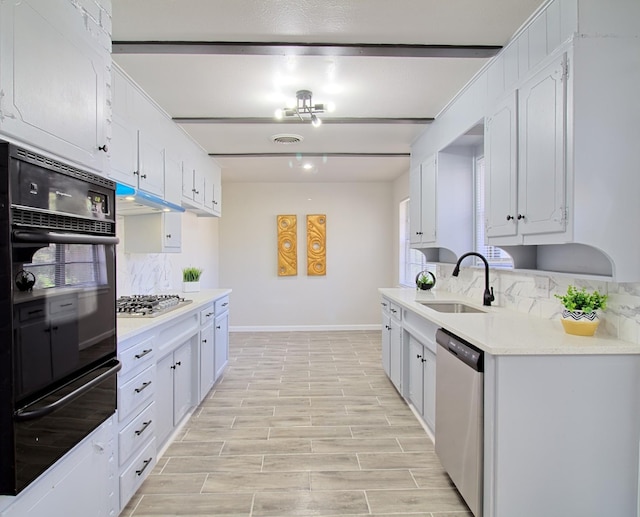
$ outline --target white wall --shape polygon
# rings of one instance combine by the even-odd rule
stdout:
[[[180,293],[182,289],[182,267],[191,266],[202,268],[201,285],[203,289],[220,287],[219,280],[218,245],[218,230],[219,222],[218,218],[198,217],[188,211],[182,214],[182,253],[159,253],[155,254],[125,253],[124,246],[126,239],[122,217],[118,218],[116,227],[120,243],[117,247],[117,295],[143,294],[164,291]]]
[[[393,237],[396,220],[391,183],[224,183],[224,216],[220,221],[220,285],[233,288],[230,324],[235,330],[259,329],[380,328],[380,313],[378,287],[392,285],[394,280],[393,267],[395,251]],[[276,217],[280,214],[297,214],[298,242],[298,276],[282,277],[277,276],[277,238]],[[326,276],[313,277],[306,274],[306,214],[327,214],[327,261]]]

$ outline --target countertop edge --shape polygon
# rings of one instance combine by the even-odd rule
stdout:
[[[640,345],[625,341],[609,336],[582,337],[565,334],[560,321],[538,318],[501,307],[484,307],[476,301],[462,295],[434,290],[426,292],[408,288],[379,288],[379,293],[383,296],[422,317],[444,328],[488,353],[497,356],[538,355],[640,355]],[[470,314],[453,314],[439,312],[420,304],[427,301],[461,302],[486,311],[486,313]]]

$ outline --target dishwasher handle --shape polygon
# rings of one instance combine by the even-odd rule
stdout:
[[[473,345],[456,336],[448,331],[441,328],[436,332],[436,342],[445,350],[455,356],[464,363],[475,371],[480,372],[484,372],[484,352]]]

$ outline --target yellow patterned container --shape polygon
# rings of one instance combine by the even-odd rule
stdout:
[[[595,311],[587,314],[581,311],[574,311],[564,310],[562,314],[562,324],[566,333],[581,336],[593,336],[598,328],[599,322],[598,317]]]

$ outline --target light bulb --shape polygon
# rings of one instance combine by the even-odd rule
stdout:
[[[311,120],[312,126],[317,128],[318,127],[322,124],[322,120],[319,118],[314,114],[311,115]]]
[[[325,104],[326,111],[330,113],[334,112],[336,107],[334,102],[329,102]]]
[[[303,169],[307,170],[311,170],[313,168],[313,164],[309,163],[305,163],[303,166]]]
[[[276,119],[280,120],[283,118],[284,114],[283,110],[281,109],[276,109],[274,115]]]

